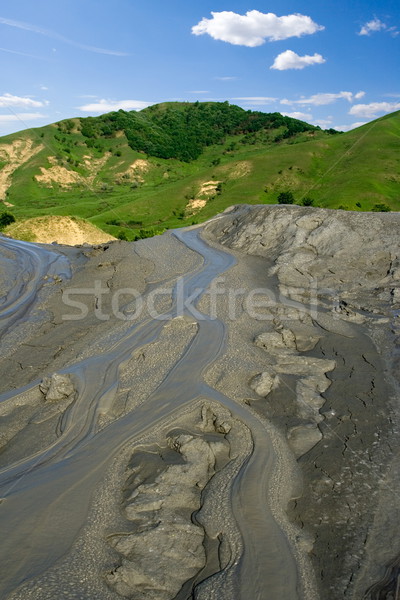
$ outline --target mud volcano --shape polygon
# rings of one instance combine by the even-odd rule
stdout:
[[[9,600],[119,600],[277,600],[390,599],[399,596],[400,517],[399,316],[400,312],[399,217],[398,213],[355,213],[291,206],[241,206],[233,207],[202,226],[173,231],[148,240],[77,247],[35,245],[0,237],[1,326],[0,395],[0,597]]]

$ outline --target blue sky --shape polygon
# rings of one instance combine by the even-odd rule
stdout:
[[[0,50],[1,70],[0,106],[0,135],[53,122],[67,117],[96,115],[120,108],[131,110],[167,100],[227,100],[244,108],[288,114],[327,128],[334,127],[346,130],[400,108],[400,9],[398,0],[343,0],[246,2],[235,0],[190,2],[186,0],[149,0],[145,3],[134,0],[52,0],[15,0],[0,6]]]

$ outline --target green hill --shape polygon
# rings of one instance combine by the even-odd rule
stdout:
[[[147,236],[165,229],[200,222],[236,203],[276,203],[280,192],[292,192],[296,203],[312,202],[316,206],[357,210],[372,210],[383,205],[392,210],[400,209],[399,147],[400,143],[400,112],[394,113],[345,134],[322,130],[306,123],[278,114],[247,111],[227,103],[197,103],[168,103],[152,106],[140,112],[119,111],[96,117],[70,119],[41,128],[23,131],[0,139],[0,197],[6,210],[13,213],[18,220],[48,215],[62,215],[83,218],[112,235],[130,239]]]

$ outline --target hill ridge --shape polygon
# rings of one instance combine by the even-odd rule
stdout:
[[[400,209],[399,149],[400,145],[400,110],[346,133],[337,134],[279,114],[248,111],[227,103],[158,103],[139,112],[120,111],[95,117],[73,118],[32,130],[26,130],[0,139],[0,191],[4,205],[19,219],[48,215],[74,216],[86,219],[113,236],[131,240],[161,232],[166,229],[201,222],[236,203],[272,204],[277,202],[280,194],[291,194],[295,203],[309,202],[315,206],[356,210]]]

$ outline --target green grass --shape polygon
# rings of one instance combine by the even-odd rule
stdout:
[[[400,111],[377,120],[345,134],[332,135],[317,129],[300,133],[279,143],[273,142],[279,130],[263,129],[251,135],[239,134],[225,137],[222,142],[205,148],[200,157],[191,162],[153,157],[131,149],[123,133],[109,137],[99,137],[94,140],[96,147],[87,147],[87,139],[78,131],[79,119],[74,120],[74,129],[68,134],[65,122],[8,136],[0,140],[0,144],[9,144],[18,139],[32,139],[35,145],[43,144],[44,148],[14,172],[6,200],[15,206],[7,209],[19,219],[45,215],[69,215],[86,219],[114,236],[124,229],[129,240],[147,234],[206,220],[234,203],[275,204],[280,191],[291,191],[299,204],[306,195],[314,200],[314,206],[369,211],[377,204],[385,204],[395,211],[400,209]],[[55,156],[60,166],[76,171],[82,178],[82,182],[66,189],[55,183],[51,188],[39,184],[35,178],[41,168],[51,168],[48,156]],[[222,182],[221,191],[207,201],[207,205],[194,215],[184,209],[203,183],[211,180]],[[120,176],[137,159],[148,161],[148,171],[142,174],[143,182],[136,183]],[[92,160],[101,159],[107,152],[109,157],[103,168],[93,176],[85,166],[84,156],[90,156]],[[241,164],[242,172],[238,174],[237,162]]]

